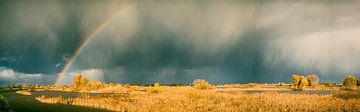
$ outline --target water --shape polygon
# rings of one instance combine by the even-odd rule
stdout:
[[[43,95],[47,97],[52,96],[61,96],[69,98],[78,96],[81,93],[67,92],[63,92],[47,91],[44,91],[40,92],[32,92],[32,95],[22,95],[14,93],[10,93],[4,94],[4,95],[8,101],[10,106],[10,109],[16,112],[110,112],[106,110],[92,108],[88,107],[70,105],[60,104],[49,104],[38,102],[35,98],[35,97]],[[89,94],[92,95],[103,95],[101,94]]]

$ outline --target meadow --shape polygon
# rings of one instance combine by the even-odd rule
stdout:
[[[148,85],[108,84],[97,81],[90,81],[80,75],[73,79],[73,84],[69,86],[37,86],[37,87],[17,89],[16,95],[12,94],[6,95],[13,98],[12,102],[23,105],[30,105],[34,102],[40,109],[42,104],[51,105],[64,109],[63,106],[79,106],[77,107],[65,108],[70,110],[73,108],[79,109],[80,111],[85,110],[98,109],[104,111],[141,112],[170,112],[168,111],[185,112],[191,111],[200,112],[233,112],[276,111],[287,112],[310,111],[337,111],[356,112],[360,111],[360,87],[355,80],[345,81],[348,85],[344,84],[342,85],[330,83],[315,84],[311,85],[307,81],[304,83],[304,78],[296,76],[293,81],[293,84],[280,83],[274,84],[260,84],[256,83],[240,84],[210,85],[206,80],[196,80],[190,85],[162,85],[158,83]],[[19,99],[30,100],[34,101],[31,102],[21,104]],[[298,86],[294,86],[294,82],[297,82]],[[28,109],[32,109],[32,106],[28,106]],[[36,101],[43,104],[35,103]]]
[[[113,94],[106,94],[98,96],[91,96],[90,93],[83,93],[83,94],[73,98],[68,98],[61,96],[52,97],[42,96],[36,97],[36,100],[44,103],[59,104],[63,104],[83,106],[91,107],[115,111],[133,112],[158,111],[173,111],[182,112],[189,111],[206,112],[210,111],[221,112],[232,112],[239,111],[243,112],[256,111],[293,111],[291,112],[300,111],[360,111],[360,92],[356,91],[346,92],[337,92],[333,94],[320,95],[318,94],[303,94],[277,93],[276,91],[272,91],[256,93],[248,93],[236,90],[226,90],[218,91],[214,87],[213,89],[203,90],[190,87],[168,87],[168,89],[158,92],[142,91],[130,90],[126,92]]]

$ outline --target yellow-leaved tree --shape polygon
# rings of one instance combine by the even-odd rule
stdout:
[[[89,80],[85,77],[83,77],[81,73],[79,73],[74,77],[73,81],[73,85],[72,83],[73,88],[77,90],[85,88],[88,86]]]
[[[293,75],[291,76],[292,82],[292,88],[295,90],[305,90],[307,85],[308,85],[308,82],[304,76]]]

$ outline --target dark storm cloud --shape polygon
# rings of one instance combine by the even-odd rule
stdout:
[[[159,82],[164,83],[190,83],[193,79],[201,78],[209,80],[213,83],[279,82],[288,82],[289,76],[294,73],[300,74],[315,73],[325,80],[339,82],[346,73],[358,74],[359,68],[360,39],[356,36],[360,34],[359,13],[360,9],[358,1],[137,1],[134,5],[109,22],[80,53],[63,82],[68,84],[70,79],[77,71],[83,71],[89,74],[100,74],[95,79],[100,79],[107,82],[116,82],[140,84]],[[45,74],[53,76],[60,71],[67,60],[74,52],[86,35],[100,23],[114,13],[119,5],[123,4],[127,1],[1,1],[0,20],[2,24],[0,28],[0,65],[20,73]]]
[[[10,57],[21,58],[11,62],[4,60],[0,61],[0,65],[15,69],[17,71],[29,73],[56,73],[60,71],[53,67],[61,61],[62,55],[66,53],[72,53],[73,51],[78,45],[81,36],[78,30],[74,24],[77,21],[74,21],[71,15],[66,13],[66,7],[62,6],[58,1],[1,1],[1,8],[0,19],[2,24],[0,28],[1,29],[0,34],[0,57],[6,58]]]

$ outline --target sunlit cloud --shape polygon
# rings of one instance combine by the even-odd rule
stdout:
[[[8,68],[0,67],[0,86],[4,86],[10,84],[51,84],[54,80],[55,77],[53,75],[39,74],[32,74],[20,73]]]
[[[327,74],[334,72],[339,73],[346,75],[346,73],[357,73],[360,66],[359,52],[360,42],[360,38],[357,36],[360,35],[360,28],[353,28],[351,29],[342,29],[334,31],[327,31],[310,33],[310,34],[299,37],[293,38],[284,38],[273,40],[275,46],[271,52],[275,51],[280,53],[280,60],[288,60],[289,66],[297,67],[299,69],[317,70],[322,73]],[[266,61],[277,61],[270,58]],[[270,53],[269,51],[268,56],[275,55]]]
[[[64,77],[60,79],[59,80],[59,84],[62,85],[71,85],[72,83],[73,78],[80,73],[83,77],[85,77],[90,80],[103,81],[104,81],[104,73],[102,69],[89,69],[85,70],[81,70],[68,73],[64,74]]]

